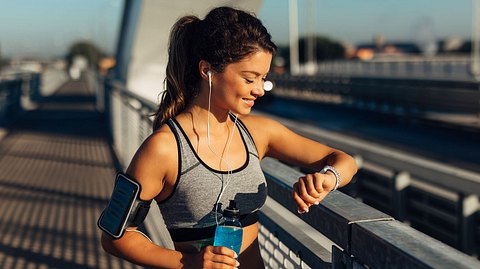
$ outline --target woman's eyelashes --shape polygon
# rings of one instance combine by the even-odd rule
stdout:
[[[255,79],[253,79],[245,78],[246,83],[250,84],[255,82]],[[268,79],[265,77],[261,78],[262,81],[264,82]]]

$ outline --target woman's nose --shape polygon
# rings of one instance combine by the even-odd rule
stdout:
[[[255,83],[254,88],[252,92],[255,95],[259,97],[262,97],[264,94],[265,93],[264,88],[264,81],[262,80],[259,82]]]

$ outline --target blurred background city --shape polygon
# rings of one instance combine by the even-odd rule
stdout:
[[[0,172],[0,268],[28,268],[29,264],[41,264],[46,268],[117,268],[122,263],[98,253],[98,234],[93,223],[109,195],[115,171],[125,169],[139,144],[151,131],[151,117],[163,88],[168,32],[175,19],[187,13],[203,17],[212,6],[229,5],[254,12],[263,22],[279,48],[273,59],[269,77],[275,86],[256,105],[254,113],[270,115],[298,133],[351,153],[361,168],[350,185],[317,209],[317,217],[296,216],[282,191],[291,179],[282,178],[302,168],[278,166],[267,161],[264,170],[269,178],[269,195],[273,200],[266,207],[262,220],[262,253],[268,268],[366,268],[473,268],[479,265],[480,243],[480,0],[402,0],[250,0],[246,1],[82,0],[0,0]],[[60,215],[77,220],[79,207],[88,205],[92,207],[89,219],[87,230],[65,221],[66,226],[49,224],[47,216],[38,224],[17,215],[9,208],[21,203],[24,210],[49,208],[27,202],[22,191],[59,196],[59,201],[74,199]],[[287,227],[299,218],[322,239],[317,250]],[[71,176],[67,168],[46,168],[48,161],[86,165],[79,170],[77,187],[60,187]],[[98,175],[98,171],[86,168],[109,166],[102,187],[91,187],[98,182],[80,183],[87,175]],[[48,251],[37,243],[45,233],[50,233]],[[374,257],[363,252],[362,247],[376,249],[378,255]],[[74,149],[73,144],[90,146],[88,150]],[[38,170],[34,170],[33,159],[41,159]],[[96,160],[99,151],[108,161]],[[363,222],[371,223],[371,227],[356,225]],[[54,208],[61,206],[41,199]],[[6,226],[22,227],[17,232]],[[82,137],[85,142],[71,142]]]
[[[429,1],[420,1],[408,0],[401,3],[394,1],[328,1],[302,0],[296,1],[295,13],[290,6],[292,1],[282,0],[267,0],[259,2],[249,1],[253,10],[264,23],[269,30],[280,49],[274,60],[274,72],[290,71],[309,75],[321,72],[333,72],[344,73],[345,70],[332,69],[325,64],[344,60],[378,62],[393,62],[400,63],[420,61],[447,61],[460,65],[475,59],[472,48],[473,34],[478,27],[475,14],[475,0],[462,0],[454,3],[450,1],[437,1],[434,5]],[[73,56],[86,54],[89,65],[93,63],[104,70],[112,67],[118,41],[124,3],[122,0],[98,1],[63,1],[47,0],[40,3],[25,0],[15,1],[2,0],[0,14],[0,32],[1,36],[0,51],[3,74],[18,68],[38,70],[40,64],[57,60],[57,65],[84,65],[79,57],[75,60]],[[155,101],[159,89],[138,87],[137,91]],[[462,79],[471,77],[471,69],[465,68],[455,75]],[[197,7],[185,8],[177,12],[200,14]],[[298,56],[290,56],[292,44],[297,52]],[[291,40],[298,40],[297,45],[293,44]],[[163,73],[163,67],[158,66],[159,71]]]

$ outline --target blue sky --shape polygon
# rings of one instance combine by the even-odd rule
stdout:
[[[299,25],[300,33],[305,32],[307,28],[307,9],[315,9],[316,19],[315,29],[319,33],[337,40],[353,43],[370,42],[374,34],[382,34],[387,40],[396,41],[424,41],[421,39],[450,37],[471,38],[472,12],[472,0],[298,0]],[[288,43],[288,0],[266,0],[258,15],[267,27],[277,43]]]
[[[381,34],[389,41],[406,41],[423,42],[427,39],[450,37],[471,38],[472,4],[472,0],[303,0],[298,0],[300,34],[307,30],[306,13],[307,8],[314,9],[306,3],[314,3],[316,18],[315,31],[338,41],[353,43],[370,42],[374,34]],[[66,52],[69,45],[76,40],[91,39],[106,52],[114,52],[122,12],[123,0],[0,0],[0,51],[3,55],[16,56],[50,57],[54,55],[60,56]],[[288,44],[288,0],[264,0],[262,8],[257,13],[271,33],[277,44]]]
[[[116,44],[123,5],[123,0],[0,0],[0,51],[3,55],[45,57],[64,54],[72,43],[77,40],[94,40],[99,47],[108,52],[112,52]]]

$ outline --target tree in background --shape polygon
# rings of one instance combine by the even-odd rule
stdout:
[[[314,52],[315,58],[317,62],[334,59],[341,59],[345,58],[346,48],[340,43],[323,36],[315,36],[314,44],[316,48]],[[273,60],[273,68],[274,72],[278,73],[282,73],[290,68],[290,47],[283,45],[279,45],[275,56]],[[303,37],[299,39],[299,60],[300,64],[304,64],[308,61],[307,56],[307,49],[308,37]]]
[[[314,42],[316,50],[314,52],[315,58],[317,62],[320,61],[335,59],[344,58],[345,54],[345,49],[342,44],[336,41],[332,40],[327,37],[321,36],[314,36]],[[300,63],[304,63],[308,61],[307,56],[306,58],[307,52],[307,46],[309,37],[303,37],[299,39],[299,59]]]
[[[272,60],[272,65],[271,69],[274,73],[281,74],[289,70],[290,66],[290,48],[287,46],[278,45],[277,51],[273,59]]]
[[[89,67],[96,69],[100,60],[105,54],[98,48],[94,44],[87,41],[81,41],[73,44],[70,48],[66,57],[67,65],[69,68],[72,64],[76,56],[83,56],[88,62]]]
[[[96,46],[94,44],[87,41],[81,41],[73,44],[70,48],[65,58],[67,63],[66,67],[71,79],[75,80],[79,80],[85,70],[89,69],[98,71],[103,59],[105,58],[105,54]]]

